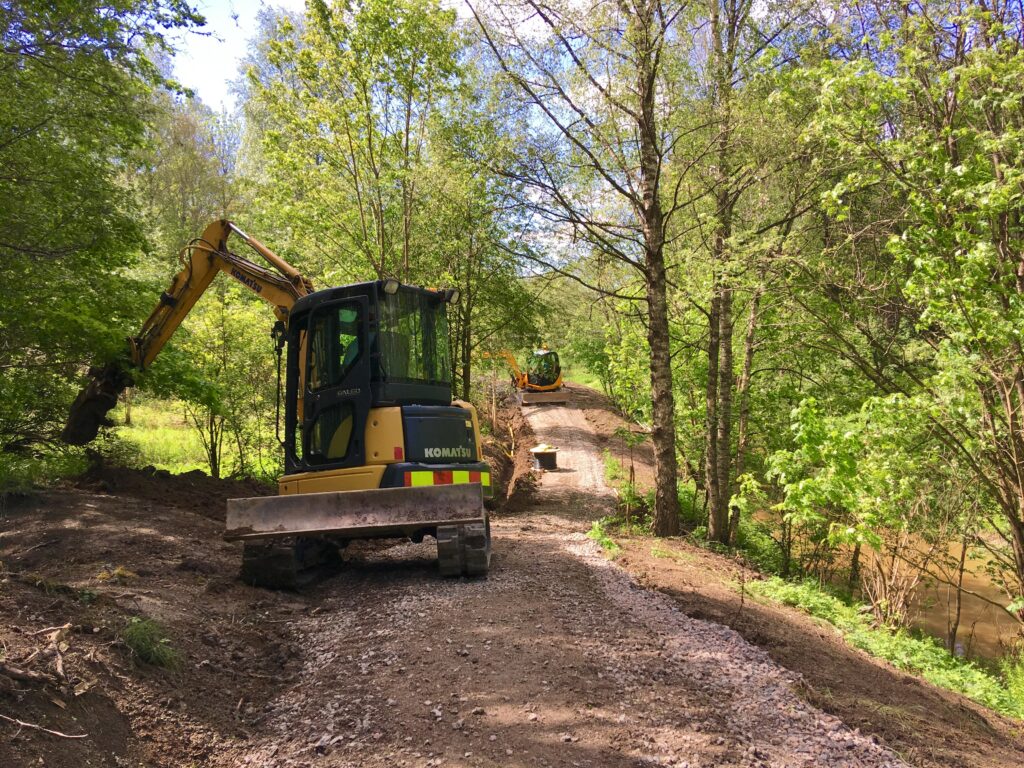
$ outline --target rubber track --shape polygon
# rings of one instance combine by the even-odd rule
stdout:
[[[437,531],[438,562],[441,574],[445,576],[479,576],[488,574],[491,550],[490,541],[489,521],[486,522],[461,525],[440,526]]]

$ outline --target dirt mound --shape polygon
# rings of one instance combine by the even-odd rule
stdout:
[[[497,408],[497,418],[490,434],[483,439],[483,455],[492,468],[492,481],[497,508],[506,513],[514,512],[526,506],[536,485],[529,449],[535,442],[532,431],[514,395],[511,391],[503,397]]]
[[[81,490],[135,498],[190,510],[216,521],[224,521],[227,499],[273,495],[277,490],[271,486],[252,479],[240,480],[223,480],[215,479],[198,470],[177,475],[150,467],[138,469],[101,466],[92,469],[74,482],[74,487]]]
[[[201,765],[245,738],[262,715],[261,705],[288,683],[296,665],[289,626],[308,607],[301,597],[251,588],[238,581],[240,546],[222,541],[222,524],[216,521],[226,497],[259,487],[195,477],[162,477],[121,470],[78,482],[97,486],[111,479],[122,482],[99,493],[76,488],[41,493],[7,506],[0,514],[0,712],[32,725],[0,722],[0,766],[29,766]],[[168,667],[155,666],[138,655],[147,649],[126,639],[136,622],[155,622],[174,658]],[[33,725],[85,738],[66,739],[38,730]]]

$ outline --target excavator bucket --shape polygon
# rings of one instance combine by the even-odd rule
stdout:
[[[95,439],[101,426],[113,426],[107,415],[116,405],[118,398],[125,388],[132,385],[132,377],[115,362],[100,368],[89,368],[90,381],[81,391],[72,405],[69,417],[61,436],[62,441],[72,445],[84,445]]]
[[[389,488],[234,499],[228,499],[225,540],[239,540],[254,547],[276,539],[303,541],[318,537],[337,542],[365,538],[409,537],[419,541],[427,533],[437,539],[440,570],[445,575],[483,575],[488,571],[490,555],[489,522],[483,504],[481,484],[468,484]]]
[[[560,404],[567,403],[569,399],[568,392],[563,389],[545,392],[537,392],[525,391],[521,392],[521,405],[527,405],[552,404]]]

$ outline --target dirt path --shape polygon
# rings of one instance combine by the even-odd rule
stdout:
[[[301,766],[863,766],[902,765],[891,753],[802,701],[793,691],[799,681],[729,629],[683,616],[667,597],[638,588],[621,569],[609,564],[582,532],[609,509],[612,499],[604,484],[599,442],[581,411],[567,406],[532,409],[528,418],[538,440],[560,447],[560,471],[544,474],[535,501],[519,513],[494,521],[495,555],[488,580],[446,581],[437,576],[432,545],[404,545],[357,558],[341,573],[300,598],[310,609],[291,626],[303,662],[292,683],[272,699],[251,708],[251,739],[218,749],[213,761],[220,765]]]

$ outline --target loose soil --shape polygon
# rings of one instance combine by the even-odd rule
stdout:
[[[1016,765],[1022,744],[1011,725],[958,698],[915,683],[842,647],[827,631],[793,612],[743,603],[726,586],[737,570],[729,562],[670,543],[677,555],[653,558],[650,541],[627,541],[626,567],[609,562],[583,532],[613,508],[614,498],[604,485],[601,452],[614,430],[595,426],[591,411],[615,415],[599,395],[574,385],[570,405],[533,408],[513,431],[517,445],[499,474],[519,490],[494,516],[494,560],[487,580],[444,580],[437,574],[432,543],[350,548],[340,572],[300,593],[269,592],[238,583],[239,546],[220,541],[223,498],[264,490],[146,473],[105,476],[7,505],[0,514],[0,639],[5,649],[0,664],[46,676],[46,681],[0,677],[0,714],[81,738],[73,740],[0,721],[0,766],[298,766],[747,766]],[[182,659],[174,669],[159,669],[133,657],[120,638],[131,617],[156,618]],[[524,452],[535,441],[559,446],[559,468],[529,485]],[[838,692],[811,674],[814,666],[849,667]],[[865,667],[893,685],[869,696]],[[922,747],[949,738],[942,751]],[[658,589],[645,589],[631,570]],[[929,728],[912,742],[911,729]]]

